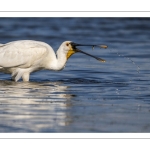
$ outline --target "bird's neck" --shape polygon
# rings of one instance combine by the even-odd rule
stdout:
[[[64,68],[67,61],[67,59],[66,54],[62,53],[58,53],[60,52],[58,50],[56,55],[57,57],[57,68],[58,70],[62,70]]]
[[[50,62],[50,68],[51,70],[55,70],[58,71],[63,69],[64,68],[67,61],[67,58],[65,54],[60,52],[59,49],[56,54],[55,60],[54,58],[52,62]]]

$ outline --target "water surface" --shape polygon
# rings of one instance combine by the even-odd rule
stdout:
[[[150,79],[149,81],[150,73],[149,65],[150,51],[150,18],[0,18],[0,43],[6,43],[11,41],[28,39],[33,40],[37,40],[46,42],[52,46],[56,52],[61,42],[68,40],[78,43],[89,44],[104,44],[108,45],[108,49],[103,49],[86,47],[82,47],[82,50],[107,60],[105,63],[101,63],[89,57],[79,53],[72,56],[68,61],[64,70],[57,72],[45,70],[31,74],[30,83],[24,83],[20,81],[16,83],[10,80],[10,75],[0,73],[0,132],[28,132],[57,132],[64,133],[68,132],[77,133],[94,132],[98,133],[103,132],[150,132]]]

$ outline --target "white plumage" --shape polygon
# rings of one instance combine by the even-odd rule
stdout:
[[[9,73],[11,74],[13,80],[18,81],[22,76],[23,81],[29,81],[30,72],[31,73],[40,70],[44,69],[53,70],[62,70],[64,67],[69,57],[73,54],[77,52],[81,52],[91,56],[97,59],[99,59],[76,48],[74,43],[70,41],[66,41],[61,44],[56,54],[53,50],[51,46],[43,42],[30,40],[19,40],[21,41],[16,41],[4,44],[0,44],[0,72]],[[103,60],[101,59],[101,61],[105,61]]]

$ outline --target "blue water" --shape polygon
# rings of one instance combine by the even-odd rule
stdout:
[[[20,81],[16,83],[10,80],[10,75],[0,73],[0,132],[28,132],[58,132],[62,133],[67,132],[77,133],[94,132],[98,133],[103,132],[150,132],[150,70],[149,66],[150,62],[150,18],[0,18],[0,43],[6,43],[11,41],[28,39],[42,41],[51,45],[56,51],[62,42],[68,40],[78,43],[85,44],[106,44],[109,49],[103,49],[88,47],[82,47],[82,50],[106,60],[106,62],[102,63],[85,55],[79,53],[72,56],[68,61],[64,70],[58,72],[50,71],[42,71],[31,74],[30,83],[24,83]]]

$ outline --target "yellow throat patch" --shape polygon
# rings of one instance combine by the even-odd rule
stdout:
[[[70,57],[70,56],[74,54],[75,53],[77,52],[73,50],[69,50],[67,54],[67,61]]]

